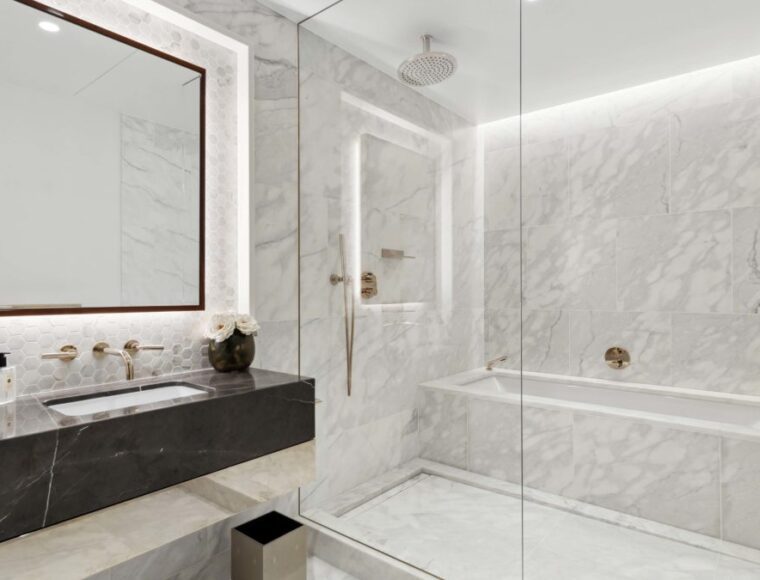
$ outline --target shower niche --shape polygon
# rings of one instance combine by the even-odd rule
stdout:
[[[381,108],[355,95],[342,91],[340,95],[341,167],[341,193],[344,210],[335,214],[348,240],[347,258],[359,309],[448,310],[451,304],[452,228],[453,139]]]
[[[361,268],[364,273],[373,273],[377,281],[377,294],[362,299],[363,304],[406,305],[414,304],[421,305],[436,302],[438,273],[437,260],[438,214],[438,159],[372,134],[363,134],[360,138],[360,212]]]

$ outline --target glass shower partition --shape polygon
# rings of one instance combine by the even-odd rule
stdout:
[[[535,1],[522,4],[522,72],[521,175],[524,528],[525,578],[760,578],[760,478],[760,409],[757,241],[760,228],[760,37],[757,32],[760,5],[748,1]],[[486,239],[486,255],[498,252],[508,264],[497,239]]]
[[[521,578],[520,336],[519,176],[505,167],[492,176],[486,171],[519,151],[519,1],[480,0],[475,3],[434,0],[343,0],[299,24],[300,284],[300,373],[317,378],[317,479],[301,492],[301,514],[315,522],[428,573],[443,578]],[[512,371],[509,411],[494,413],[488,402],[497,372],[485,370],[487,359]],[[497,239],[507,247],[513,260],[505,270],[487,242]],[[507,118],[511,133],[502,134],[491,125]],[[508,323],[508,338],[493,335]]]

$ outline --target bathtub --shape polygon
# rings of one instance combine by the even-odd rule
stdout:
[[[417,401],[420,457],[509,483],[522,484],[526,489],[551,495],[561,502],[610,510],[733,544],[760,550],[760,401],[760,397],[536,373],[478,369],[420,384]]]
[[[651,385],[572,377],[542,373],[524,372],[521,376],[518,371],[499,369],[489,371],[479,369],[424,383],[423,387],[441,389],[486,398],[534,407],[582,410],[588,412],[636,418],[664,424],[688,426],[700,431],[760,439],[760,397]]]

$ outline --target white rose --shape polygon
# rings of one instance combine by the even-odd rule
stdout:
[[[260,327],[256,320],[249,315],[245,314],[241,314],[236,317],[235,323],[237,328],[241,333],[245,335],[249,335],[256,334]]]
[[[236,324],[234,315],[228,314],[214,314],[209,320],[206,329],[206,337],[215,341],[218,343],[223,342],[229,338],[234,332]]]

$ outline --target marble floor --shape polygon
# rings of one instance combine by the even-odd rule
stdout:
[[[453,580],[501,580],[521,578],[521,541],[524,527],[525,554],[525,578],[531,580],[688,580],[760,580],[760,565],[557,509],[526,501],[523,507],[520,499],[434,475],[420,474],[342,515],[339,519],[355,538],[443,578]]]
[[[307,578],[309,580],[357,580],[354,576],[342,571],[319,558],[314,556],[310,556],[308,561]]]

